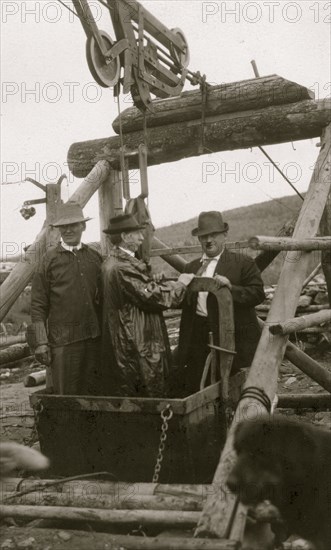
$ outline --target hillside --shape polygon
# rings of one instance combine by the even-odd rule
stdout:
[[[290,221],[298,212],[302,203],[301,199],[296,195],[292,196],[288,196],[273,200],[225,211],[223,213],[224,220],[228,222],[230,227],[229,231],[228,240],[233,241],[244,240],[253,235],[276,235],[279,231],[285,222]],[[170,246],[186,246],[198,244],[197,238],[191,236],[191,231],[197,224],[197,217],[190,220],[157,229],[156,236],[161,240]],[[263,274],[264,284],[276,284],[281,267],[284,254],[281,254]],[[308,272],[312,271],[313,267],[320,261],[320,253],[313,252]],[[164,262],[158,260],[153,264],[156,269],[164,269]],[[167,266],[166,271],[170,273],[171,268]],[[191,259],[186,255],[187,260]]]

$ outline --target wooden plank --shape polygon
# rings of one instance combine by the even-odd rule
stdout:
[[[279,335],[271,336],[267,325],[288,319],[294,315],[295,310],[306,274],[309,258],[309,253],[302,253],[300,259],[293,262],[293,252],[287,252],[275,295],[270,309],[266,325],[263,330],[248,376],[245,387],[257,387],[264,391],[272,404],[277,390],[278,369],[285,351],[287,340],[286,336]],[[223,538],[227,537],[231,528],[236,501],[236,497],[227,490],[226,481],[236,459],[233,443],[236,426],[242,419],[253,418],[266,412],[265,406],[253,398],[244,398],[239,402],[219,464],[214,477],[216,484],[216,490],[207,500],[196,533]],[[325,130],[322,137],[322,145],[311,180],[293,235],[297,239],[311,238],[316,235],[331,185],[330,172],[331,124]]]
[[[269,330],[271,334],[283,334],[281,335],[290,334],[311,327],[322,324],[331,322],[331,310],[322,310],[322,311],[311,314],[307,316],[295,317],[281,323],[277,323],[269,326]]]
[[[274,250],[278,251],[287,250],[285,251],[293,250],[304,251],[323,250],[327,250],[331,249],[331,237],[317,237],[310,239],[303,239],[299,240],[288,237],[257,236],[249,238],[248,245],[255,250]]]
[[[33,244],[29,246],[24,258],[16,265],[8,277],[1,286],[0,323],[12,306],[18,297],[27,285],[32,277],[38,262],[46,250],[46,243],[47,227],[45,223],[44,226],[37,236]],[[104,160],[98,162],[70,198],[70,201],[78,202],[83,208],[104,180],[108,176],[110,168],[109,163]]]
[[[63,530],[47,528],[23,527],[17,527],[13,526],[9,527],[4,526],[1,531],[1,541],[12,540],[15,548],[25,548],[26,540],[30,538],[33,539],[33,550],[45,550],[46,546],[45,541],[51,541],[51,546],[46,545],[53,550],[62,550],[65,548],[72,550],[103,550],[108,549],[145,550],[238,550],[238,545],[232,541],[228,541],[190,538],[188,534],[175,536],[162,536],[152,537],[128,535],[122,535],[92,531],[75,530],[65,529],[65,533],[68,540],[64,540]]]
[[[263,77],[218,85],[208,87],[205,114],[207,116],[267,107],[271,105],[277,105],[310,99],[314,99],[314,94],[307,88],[276,75],[269,75]],[[153,101],[153,114],[146,113],[146,124],[148,128],[168,124],[202,118],[202,95],[199,89],[185,92],[176,97]],[[122,133],[128,133],[143,129],[144,117],[140,111],[133,106],[121,112]],[[113,130],[119,135],[119,116],[113,122]]]
[[[194,156],[199,156],[211,150],[215,152],[242,149],[257,146],[307,139],[320,136],[323,128],[331,121],[330,100],[307,100],[290,104],[273,106],[259,109],[207,117],[204,122],[204,140],[205,150],[201,145],[201,120],[196,120],[180,123],[176,123],[147,129],[148,155],[148,166],[175,161]],[[68,152],[68,165],[73,174],[77,177],[84,177],[100,159],[107,159],[115,169],[120,166],[119,157],[121,142],[119,135],[100,139],[85,141],[72,144]],[[145,136],[142,130],[123,135],[124,146],[128,152],[137,150],[140,143],[145,142]],[[138,156],[128,156],[129,164],[129,169],[138,168]]]

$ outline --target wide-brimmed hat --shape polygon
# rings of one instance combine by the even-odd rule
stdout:
[[[134,215],[130,214],[122,214],[124,215],[119,215],[110,219],[109,221],[109,225],[107,229],[103,230],[104,233],[112,235],[115,234],[119,234],[123,232],[128,232],[137,231],[145,228],[147,224],[139,224],[137,220]]]
[[[56,222],[49,224],[54,227],[67,225],[75,223],[84,222],[91,220],[91,217],[84,217],[83,211],[81,207],[78,203],[73,202],[69,202],[60,205],[58,211],[58,216]]]
[[[221,213],[217,211],[210,211],[206,212],[201,212],[198,219],[198,226],[192,230],[192,236],[201,236],[213,233],[222,233],[228,231],[229,227],[228,223],[224,222]]]

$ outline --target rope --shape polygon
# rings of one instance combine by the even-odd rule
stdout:
[[[252,386],[245,388],[242,392],[239,401],[239,402],[246,398],[252,398],[256,400],[262,404],[267,410],[270,414],[271,408],[271,403],[270,399],[264,390],[260,388],[253,386]]]
[[[263,154],[264,154],[276,169],[282,176],[285,180],[292,188],[303,201],[304,199],[304,198],[287,177],[281,170],[268,154],[265,150],[265,149],[260,146],[259,147],[258,147]]]

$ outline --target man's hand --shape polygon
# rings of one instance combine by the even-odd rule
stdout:
[[[178,277],[178,281],[180,282],[186,286],[188,286],[194,278],[195,276],[195,274],[191,273],[183,273]]]
[[[214,277],[213,277],[217,284],[218,289],[223,287],[225,286],[229,288],[230,291],[232,288],[232,287],[231,283],[227,277],[217,274],[215,274]]]
[[[161,283],[165,278],[165,276],[164,272],[157,272],[159,273],[154,273],[152,276],[153,281],[157,283]]]
[[[44,365],[49,366],[51,362],[51,355],[49,346],[46,344],[42,344],[44,345],[39,345],[35,350],[35,357],[37,361]]]

